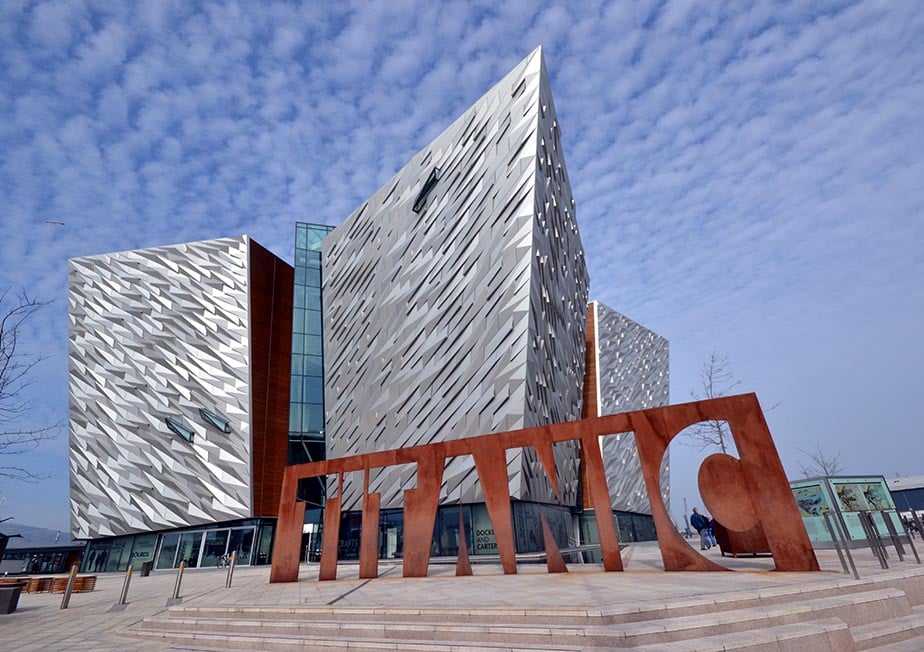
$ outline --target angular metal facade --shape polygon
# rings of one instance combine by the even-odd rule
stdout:
[[[382,187],[323,241],[324,332],[328,454],[331,458],[580,418],[584,364],[584,329],[588,280],[548,79],[538,48]],[[517,499],[556,502],[531,448],[508,458],[511,495]],[[443,477],[442,501],[479,502],[482,498],[471,458],[450,460]],[[400,505],[403,491],[415,485],[414,471],[392,468],[371,476],[370,491],[382,493],[382,507]],[[570,444],[556,448],[564,504],[575,505],[579,480],[577,450]],[[356,509],[362,490],[362,478],[346,477],[343,509]]]
[[[590,306],[596,335],[598,403],[600,416],[669,405],[669,344],[666,339],[595,300]],[[621,433],[604,438],[602,446],[603,459],[613,510],[651,514],[651,508],[641,471],[634,433]],[[669,461],[667,452],[661,466],[661,482],[665,504],[669,505]]]
[[[254,338],[250,317],[251,259],[272,261],[262,275],[273,279],[284,278],[274,266],[276,258],[244,236],[71,259],[69,266],[69,361],[71,529],[76,538],[93,538],[216,522],[254,516],[254,484],[264,487],[252,471],[253,457],[265,455],[270,436],[273,404],[261,400],[260,407],[259,450],[255,450],[252,386],[252,349],[262,350],[271,345],[265,332]],[[168,428],[168,417],[192,432],[192,442]],[[269,358],[262,353],[261,375],[270,378]],[[283,347],[288,377],[288,339]],[[278,473],[281,478],[286,434],[283,427],[283,456]],[[256,500],[271,502],[272,494]]]

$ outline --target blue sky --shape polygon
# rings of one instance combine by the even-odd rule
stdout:
[[[914,2],[502,2],[215,3],[141,2],[0,2],[0,283],[53,302],[30,325],[24,347],[49,356],[36,373],[28,426],[66,418],[66,262],[69,257],[246,233],[290,261],[295,220],[337,224],[539,43],[544,46],[591,277],[591,295],[671,340],[673,401],[683,402],[697,386],[700,367],[714,349],[728,356],[744,391],[756,391],[764,405],[779,404],[767,417],[788,473],[798,475],[802,449],[821,447],[840,453],[845,473],[924,475],[924,348],[921,324],[924,313],[924,15]],[[66,431],[58,439],[15,461],[56,475],[34,486],[0,480],[0,514],[33,525],[65,529],[68,521]],[[672,447],[674,515],[682,519],[682,496],[697,502],[694,474],[700,455],[676,445]]]

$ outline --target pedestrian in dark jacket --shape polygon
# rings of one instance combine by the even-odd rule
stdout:
[[[701,550],[707,550],[712,546],[708,536],[709,520],[704,515],[700,514],[699,509],[694,507],[690,522],[692,526],[700,535]]]

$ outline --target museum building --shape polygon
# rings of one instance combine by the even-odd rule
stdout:
[[[235,550],[241,563],[269,562],[283,466],[665,405],[669,402],[668,341],[596,301],[588,304],[589,281],[545,63],[538,48],[337,226],[296,224],[294,269],[246,236],[73,259],[69,271],[71,474],[72,531],[76,538],[90,539],[84,569],[116,571],[151,560],[156,568],[220,565]],[[541,510],[561,548],[595,542],[596,526],[585,500],[578,443],[568,442],[554,447],[560,495],[556,496],[532,448],[509,452],[507,463],[517,553],[542,550]],[[472,459],[462,456],[446,463],[434,537],[433,556],[457,555],[460,511],[472,554],[494,554],[496,545]],[[620,540],[656,538],[632,433],[621,433],[601,445]],[[308,506],[306,531],[317,532],[325,496],[341,493],[340,559],[357,557],[363,478],[347,473],[341,488],[335,479],[303,481],[298,495]],[[371,474],[369,491],[381,493],[380,558],[402,556],[402,497],[416,482],[414,467],[394,466]],[[668,487],[666,458],[661,486]]]
[[[157,568],[171,568],[183,561],[192,566],[219,566],[228,550],[237,550],[242,563],[269,559],[283,473],[287,460],[292,327],[293,268],[247,236],[71,259],[68,270],[70,477],[71,528],[74,538],[91,540],[82,561],[85,571],[123,570],[130,559],[135,567],[152,560]]]

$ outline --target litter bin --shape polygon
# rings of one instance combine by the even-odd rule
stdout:
[[[7,585],[0,587],[0,614],[11,614],[16,610],[21,592],[25,582],[17,584]]]
[[[146,577],[150,575],[151,571],[152,571],[154,562],[152,561],[147,561],[142,563],[141,567],[141,571],[140,573],[142,577]]]

